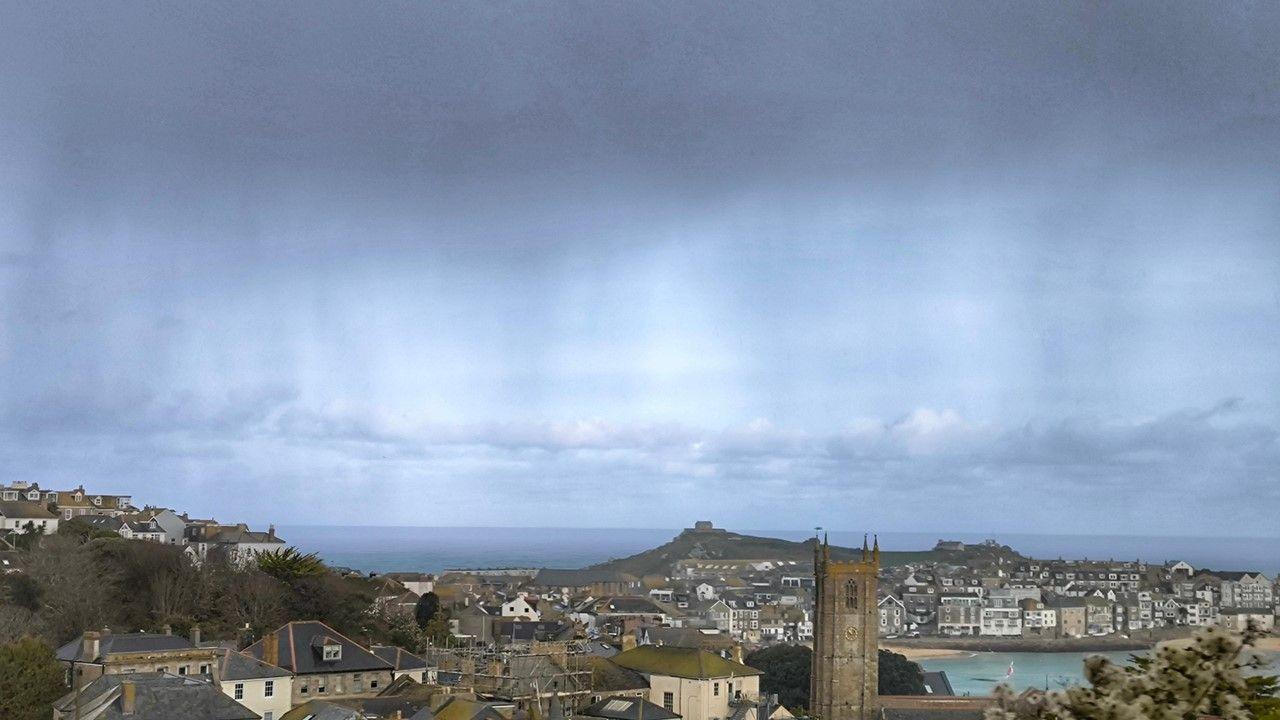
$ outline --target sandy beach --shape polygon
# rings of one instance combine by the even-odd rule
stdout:
[[[1273,653],[1280,653],[1280,637],[1272,636],[1267,636],[1259,639],[1255,644],[1255,649],[1262,652]],[[1160,642],[1157,647],[1166,645],[1177,647],[1186,646],[1191,643],[1191,638],[1183,638]]]
[[[973,654],[970,651],[948,648],[931,648],[886,644],[882,643],[881,648],[904,656],[910,660],[915,660]]]

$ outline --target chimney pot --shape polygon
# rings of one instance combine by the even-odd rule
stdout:
[[[201,639],[201,630],[198,626],[194,626],[191,631],[191,635],[190,639],[193,645],[199,646]]]
[[[121,698],[122,710],[122,714],[127,716],[136,714],[136,686],[134,682],[130,681],[123,681],[121,684],[122,693]]]

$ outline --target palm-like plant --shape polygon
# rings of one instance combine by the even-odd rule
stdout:
[[[278,579],[286,581],[304,577],[313,577],[322,575],[328,571],[322,560],[314,553],[303,554],[294,547],[288,547],[279,550],[265,551],[257,554],[257,562],[260,570]]]

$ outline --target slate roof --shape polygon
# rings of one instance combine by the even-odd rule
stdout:
[[[429,666],[425,660],[397,646],[374,645],[369,649],[378,657],[390,664],[397,671],[425,669]]]
[[[592,657],[589,661],[592,673],[591,678],[591,685],[592,689],[606,692],[627,690],[646,689],[650,687],[648,680],[641,674],[633,670],[616,665],[609,659],[601,657]]]
[[[496,622],[493,632],[495,639],[507,642],[548,641],[572,639],[575,631],[572,625],[556,621],[528,621],[512,619],[501,619]]]
[[[454,695],[445,700],[445,704],[432,710],[436,720],[505,720],[502,714],[490,704],[473,700],[468,700]]]
[[[618,696],[605,698],[594,704],[578,712],[577,715],[615,720],[674,720],[682,717],[663,707],[639,698]]]
[[[764,674],[760,670],[729,660],[709,651],[693,648],[645,645],[621,653],[610,660],[615,664],[644,674],[699,679]]]
[[[333,703],[320,700],[310,700],[281,715],[279,720],[363,720],[362,714],[354,709]]]
[[[633,576],[614,571],[586,569],[540,569],[532,581],[535,586],[560,587],[585,587],[594,583],[617,582],[634,582],[638,580]]]
[[[945,671],[926,671],[922,673],[922,681],[930,695],[937,696],[954,696],[955,692],[950,683]]]
[[[229,651],[219,660],[219,679],[225,681],[244,680],[283,677],[290,677],[289,671],[279,667],[271,665],[241,652]]]
[[[99,642],[99,655],[91,658],[83,656],[83,635],[59,648],[56,653],[57,659],[64,662],[94,662],[107,655],[117,653],[156,652],[156,651],[193,649],[195,647],[188,639],[175,635],[168,635],[156,633],[124,633],[103,635]]]
[[[53,519],[59,516],[50,511],[40,502],[21,500],[19,501],[0,501],[0,516],[10,519],[41,520]]]
[[[161,673],[135,673],[127,675],[106,675],[95,680],[80,690],[81,717],[90,717],[94,720],[242,720],[259,720],[259,715],[226,695],[211,683],[193,676],[179,676]],[[132,681],[136,689],[134,714],[123,714],[121,683]],[[58,700],[53,706],[69,717],[75,713],[77,693],[73,692]],[[100,713],[90,716],[82,711],[85,707],[95,708],[104,703],[105,707]]]
[[[279,639],[278,665],[300,675],[310,674],[389,670],[393,669],[390,663],[319,621],[294,621],[274,631]],[[341,659],[328,661],[323,660],[321,641],[327,636],[342,647]],[[242,651],[259,660],[263,659],[264,641],[261,639]]]

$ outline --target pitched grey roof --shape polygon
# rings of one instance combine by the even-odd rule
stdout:
[[[84,657],[83,636],[72,641],[59,648],[55,654],[58,659],[65,662],[93,662],[106,655],[114,653],[126,653],[192,649],[194,645],[187,639],[179,636],[154,633],[123,633],[102,635],[99,644],[99,654],[94,657]]]
[[[59,517],[39,502],[21,500],[23,501],[0,501],[0,516],[12,519],[23,519],[32,520],[52,519]]]
[[[219,679],[225,681],[285,677],[289,677],[290,673],[285,669],[268,664],[241,652],[227,651],[219,662]]]
[[[209,682],[192,676],[178,676],[160,673],[137,673],[126,675],[106,675],[95,680],[80,690],[81,717],[87,720],[201,720],[259,720],[259,715],[227,696]],[[125,715],[122,709],[122,682],[133,682],[136,689],[134,714]],[[75,711],[77,693],[73,692],[54,703],[54,707],[70,717]],[[96,714],[83,712],[86,707]]]
[[[374,645],[370,649],[377,656],[390,664],[398,671],[424,669],[428,667],[427,661],[397,646]]]
[[[535,586],[560,587],[584,587],[599,582],[631,582],[637,580],[632,576],[614,571],[586,569],[540,569],[532,581]]]
[[[333,703],[319,700],[311,700],[294,708],[280,717],[281,720],[362,720],[362,714],[354,709]]]
[[[577,713],[578,715],[615,720],[675,720],[682,717],[667,710],[663,707],[639,698],[620,696],[605,698]]]
[[[363,671],[392,670],[392,664],[319,621],[301,621],[289,623],[275,631],[279,644],[278,665],[300,675],[306,674]],[[329,637],[343,648],[339,660],[324,661],[322,651],[322,640]],[[260,640],[246,648],[243,652],[257,659],[263,659],[264,640]]]

